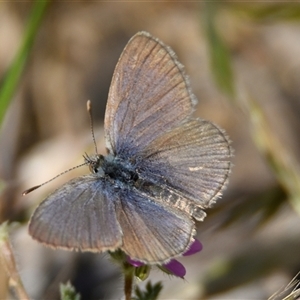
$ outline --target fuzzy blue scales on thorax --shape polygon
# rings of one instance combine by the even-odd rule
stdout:
[[[95,155],[94,157],[90,157],[86,158],[86,160],[92,173],[96,174],[100,177],[104,177],[108,180],[112,182],[116,187],[123,188],[133,185],[140,179],[137,172],[130,163],[121,160],[110,155],[105,156],[101,155]]]

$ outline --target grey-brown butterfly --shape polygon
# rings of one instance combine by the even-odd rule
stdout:
[[[108,98],[105,116],[105,135],[108,152],[106,156],[98,154],[85,158],[85,164],[89,165],[93,173],[71,180],[48,196],[38,207],[32,215],[29,226],[29,233],[35,239],[52,247],[74,250],[100,252],[121,249],[133,259],[150,264],[164,263],[188,250],[195,238],[195,220],[202,221],[205,216],[204,209],[210,207],[221,194],[227,182],[231,167],[230,159],[232,152],[229,141],[223,130],[208,121],[191,116],[196,103],[183,69],[172,50],[147,32],[139,32],[131,38],[120,57],[114,72]]]

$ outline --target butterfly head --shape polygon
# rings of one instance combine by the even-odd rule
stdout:
[[[89,166],[90,171],[95,174],[100,172],[103,171],[102,168],[104,161],[104,156],[100,154],[97,154],[92,156],[84,155],[84,156],[85,163]]]

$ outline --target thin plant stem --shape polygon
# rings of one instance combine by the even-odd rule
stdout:
[[[128,262],[124,263],[124,288],[125,300],[131,300],[132,292],[134,277],[134,267],[133,267],[129,264],[127,263]]]
[[[8,232],[8,226],[7,222],[4,222],[0,227],[0,248],[1,258],[2,264],[5,270],[9,277],[9,282],[10,286],[14,289],[17,295],[18,299],[23,300],[29,300],[30,299],[23,285],[18,271],[16,265],[13,252],[12,249],[9,239]]]

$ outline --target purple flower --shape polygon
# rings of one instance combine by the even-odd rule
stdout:
[[[186,274],[186,270],[184,266],[178,261],[174,259],[168,263],[163,265],[161,269],[169,274],[172,274],[178,277],[183,278],[184,278],[185,274]]]
[[[133,266],[135,267],[139,267],[144,265],[145,264],[141,262],[136,260],[131,259],[128,255],[127,258],[127,262]]]
[[[189,256],[195,254],[199,252],[203,249],[203,247],[200,241],[196,239],[195,239],[193,243],[191,245],[189,249],[184,253],[183,252],[183,256]]]
[[[160,269],[169,274],[175,275],[175,276],[179,277],[184,278],[186,271],[185,267],[178,261],[174,259],[171,260],[171,261],[158,267],[160,268]],[[183,252],[183,256],[187,256],[195,254],[201,251],[203,247],[199,240],[195,239],[188,250],[184,253]],[[135,267],[139,267],[145,265],[142,262],[134,260],[129,257],[127,257],[127,262],[131,264],[131,265]]]

